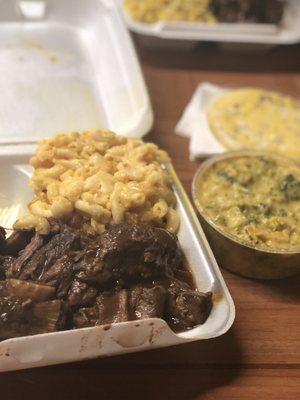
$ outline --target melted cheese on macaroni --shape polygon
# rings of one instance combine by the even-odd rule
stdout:
[[[35,155],[30,161],[35,170],[29,183],[35,192],[35,198],[28,206],[30,213],[16,222],[14,228],[24,229],[35,228],[41,233],[47,233],[49,229],[48,219],[53,218],[65,221],[74,226],[81,227],[89,234],[102,233],[108,225],[120,223],[126,221],[147,223],[165,228],[175,233],[179,226],[179,217],[174,208],[176,203],[170,179],[160,163],[169,159],[167,154],[159,149],[156,145],[139,140],[127,139],[107,131],[96,131],[57,136],[40,142]]]

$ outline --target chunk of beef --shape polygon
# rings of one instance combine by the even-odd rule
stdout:
[[[9,296],[8,293],[7,288],[6,281],[0,281],[0,297],[5,297]]]
[[[56,261],[55,261],[53,265],[39,277],[39,281],[55,287],[57,296],[59,298],[65,299],[72,284],[74,277],[73,268],[73,264],[72,259],[70,259],[69,255],[65,255]]]
[[[68,253],[73,250],[78,250],[80,247],[80,237],[79,233],[66,226],[64,226],[61,232],[52,237],[48,243],[42,247],[37,250],[32,256],[30,260],[24,265],[23,263],[20,273],[19,278],[22,279],[43,280],[43,276],[50,267],[59,259],[64,255]]]
[[[4,256],[0,255],[0,280],[5,279],[6,275],[7,275],[7,271],[11,268],[13,261],[14,263],[15,258],[11,256]]]
[[[85,327],[98,325],[102,325],[114,323],[124,322],[130,319],[128,307],[129,303],[128,294],[129,293],[125,290],[114,292],[104,292],[97,297],[95,306],[88,308],[82,308],[77,311],[74,315],[73,322],[75,327]]]
[[[29,300],[24,301],[14,297],[0,297],[0,338],[3,339],[14,337],[51,332],[61,329],[64,323],[65,310],[64,305],[60,300],[56,300],[34,304]]]
[[[86,308],[82,308],[75,312],[73,318],[73,324],[75,328],[80,328],[91,327],[96,325],[99,317],[99,310],[97,306],[93,306],[95,307]]]
[[[8,255],[12,256],[17,257],[20,251],[21,251],[29,244],[35,233],[34,230],[16,230],[7,238],[6,242],[6,246],[5,253]]]
[[[14,233],[9,246],[11,254],[19,254],[15,257],[0,255],[0,289],[0,338],[55,331],[70,326],[72,318],[74,327],[83,327],[115,323],[131,320],[156,317],[165,317],[172,327],[177,330],[189,329],[205,321],[211,309],[211,294],[202,294],[192,290],[193,286],[191,275],[185,267],[176,237],[165,230],[144,225],[125,224],[113,226],[106,232],[96,238],[87,237],[80,230],[50,220],[51,229],[49,235],[29,234],[25,238],[24,233]],[[24,244],[24,249],[19,251]]]
[[[5,271],[3,265],[1,263],[1,259],[0,261],[0,281],[4,279],[5,279]]]
[[[10,278],[19,278],[21,274],[22,270],[26,265],[26,264],[31,258],[35,253],[37,250],[41,248],[44,242],[42,236],[37,233],[36,233],[29,243],[25,248],[25,249],[20,252],[20,256],[14,260],[10,267],[9,267],[7,271],[6,276]]]
[[[6,232],[4,228],[0,226],[0,254],[6,254]]]
[[[38,280],[56,288],[57,297],[63,299],[68,300],[70,306],[87,306],[93,303],[98,294],[98,290],[84,282],[75,279],[73,268],[74,261],[70,255],[65,255],[56,261]],[[78,255],[75,253],[74,256],[75,260]]]
[[[65,321],[66,307],[60,300],[44,301],[51,299],[55,293],[55,289],[48,286],[36,284],[32,282],[22,281],[13,279],[0,282],[0,339],[47,332],[55,331],[63,327]]]
[[[114,273],[108,268],[104,268],[104,262],[101,256],[101,247],[99,243],[98,248],[94,243],[87,248],[85,252],[82,252],[78,260],[73,267],[76,274],[76,278],[81,281],[91,284],[100,285],[104,285],[108,283],[113,283]]]
[[[124,322],[129,320],[128,303],[128,292],[125,290],[114,292],[105,292],[101,294],[97,298],[96,302],[99,310],[99,317],[96,325],[100,325],[113,323]]]
[[[132,319],[157,318],[163,317],[166,297],[166,291],[164,287],[159,285],[152,287],[143,287],[142,285],[138,285],[132,289],[130,296],[130,308]]]
[[[81,308],[75,313],[73,321],[75,327],[84,327],[123,322],[130,320],[157,317],[162,317],[164,311],[164,307],[166,296],[166,290],[161,286],[148,287],[136,286],[130,293],[126,290],[122,290],[114,292],[104,292],[97,297],[96,306],[88,308]]]
[[[20,336],[28,334],[28,323],[31,313],[31,302],[27,300],[25,302],[19,299],[10,297],[4,297],[0,296],[0,338],[3,339],[13,337]]]
[[[71,285],[67,298],[70,306],[88,306],[93,304],[98,294],[98,290],[95,288],[83,282],[77,281],[79,280],[74,280]]]
[[[77,277],[83,281],[104,284],[110,281],[116,281],[121,280],[126,283],[169,276],[172,276],[175,269],[181,261],[182,256],[175,236],[163,229],[151,227],[144,225],[121,224],[113,226],[92,243],[81,260],[77,263],[76,268],[78,270]]]
[[[177,289],[179,287],[171,287],[168,292],[166,315],[169,323],[175,330],[185,330],[190,329],[205,322],[209,315],[212,307],[212,293],[203,293],[192,290]]]

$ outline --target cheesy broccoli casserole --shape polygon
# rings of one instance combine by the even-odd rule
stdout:
[[[273,250],[292,251],[300,249],[300,167],[294,162],[284,158],[275,157],[268,155],[238,155],[222,159],[211,165],[198,180],[196,188],[197,205],[221,230],[234,236],[243,242],[265,250]]]
[[[243,89],[232,90],[219,97],[208,107],[207,116],[210,127],[213,133],[217,138],[226,148],[234,150],[245,148],[248,149],[255,149],[272,151],[295,158],[300,158],[300,102],[288,96],[282,95],[278,93],[254,88],[241,88]]]

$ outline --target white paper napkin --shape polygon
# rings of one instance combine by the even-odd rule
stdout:
[[[227,150],[222,145],[215,137],[211,131],[206,116],[206,108],[209,103],[221,94],[225,93],[226,89],[220,87],[209,83],[202,83],[197,88],[192,98],[185,109],[178,123],[175,128],[175,133],[182,136],[190,138],[190,145],[189,147],[191,160],[202,157],[206,157],[210,155],[222,153]]]

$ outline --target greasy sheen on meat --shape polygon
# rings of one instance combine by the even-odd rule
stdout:
[[[104,233],[88,247],[86,253],[76,267],[80,271],[76,274],[80,280],[98,284],[104,284],[110,281],[114,281],[121,280],[125,282],[130,282],[142,279],[150,279],[172,277],[174,269],[176,269],[181,262],[182,256],[175,236],[166,230],[145,225],[136,225],[122,224],[113,226],[109,230]]]
[[[0,340],[10,337],[114,323],[147,318],[164,318],[174,330],[187,330],[206,321],[212,306],[211,294],[199,293],[194,289],[190,272],[184,265],[183,258],[176,236],[163,229],[140,224],[124,224],[116,225],[97,237],[90,237],[78,229],[50,220],[51,230],[48,235],[41,235],[32,231],[16,231],[6,240],[5,231],[0,231]]]
[[[129,320],[135,320],[149,318],[163,318],[167,290],[162,286],[146,287],[142,285],[138,285],[129,290],[122,289],[122,290],[111,292],[104,292],[97,297],[95,306],[90,308],[81,308],[74,316],[74,325],[77,327],[83,327],[121,322],[125,322]]]
[[[31,311],[31,304],[30,300],[24,301],[20,299],[8,296],[0,296],[0,335],[1,339],[25,335],[27,334],[29,328],[28,323]]]
[[[43,276],[54,263],[72,250],[80,250],[80,237],[79,233],[66,226],[62,226],[61,231],[50,239],[45,245],[38,232],[22,253],[24,259],[26,254],[26,262],[19,263],[18,258],[12,268],[11,272],[12,276],[16,273],[19,278],[24,280],[29,279],[36,280],[38,281],[43,279]],[[28,250],[29,257],[28,259],[26,250]],[[32,245],[33,248],[28,248]],[[35,245],[34,242],[38,242]]]
[[[133,319],[137,319],[152,318],[156,317],[163,318],[165,305],[167,292],[165,288],[161,285],[155,285],[152,287],[146,287],[142,285],[137,285],[131,290],[130,297],[130,308],[132,315]]]
[[[49,332],[53,332],[64,326],[66,314],[66,306],[62,301],[54,299],[55,290],[52,286],[43,285],[28,281],[13,279],[7,279],[0,282],[0,339]]]
[[[182,290],[177,288],[173,288],[168,291],[167,309],[168,321],[175,329],[180,331],[188,329],[192,326],[203,324],[209,316],[212,306],[212,292],[202,293],[192,290]]]
[[[53,332],[59,330],[64,324],[64,319],[65,315],[64,304],[59,300],[54,300],[35,304],[28,300],[22,300],[18,298],[7,296],[9,297],[0,297],[0,338],[3,339],[21,336]]]

